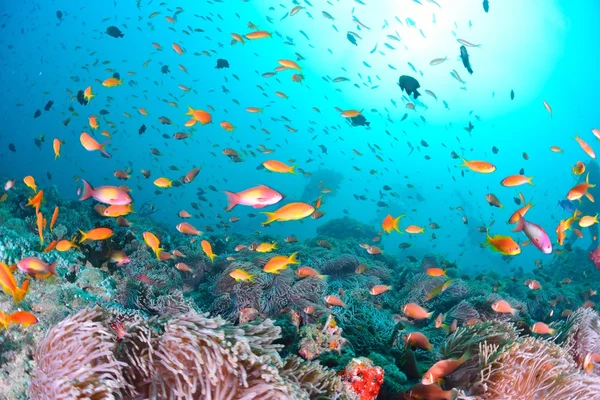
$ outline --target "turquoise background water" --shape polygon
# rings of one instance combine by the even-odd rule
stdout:
[[[598,112],[600,41],[597,26],[600,4],[594,1],[490,1],[490,12],[485,14],[480,1],[460,0],[418,3],[409,0],[389,2],[364,1],[297,2],[306,9],[284,19],[295,3],[263,1],[181,2],[126,2],[84,2],[70,1],[2,3],[0,11],[1,116],[0,176],[8,180],[34,174],[40,186],[56,185],[64,196],[74,199],[81,184],[72,178],[79,175],[94,185],[127,183],[132,189],[135,206],[150,200],[158,210],[154,217],[174,227],[180,208],[196,213],[189,203],[198,202],[205,217],[189,221],[201,229],[235,215],[242,218],[229,232],[250,233],[256,231],[309,238],[323,221],[345,215],[379,226],[385,214],[407,214],[401,225],[438,223],[437,239],[432,241],[430,228],[422,235],[392,235],[382,239],[386,252],[418,256],[431,251],[440,251],[466,268],[487,269],[505,265],[497,253],[477,247],[485,238],[475,227],[495,221],[492,234],[508,234],[511,228],[504,223],[516,208],[512,199],[520,191],[536,204],[527,218],[543,226],[554,241],[557,222],[568,215],[555,205],[575,183],[570,168],[577,160],[589,160],[573,139],[577,132],[593,147],[599,147],[590,129],[600,127]],[[262,217],[250,219],[245,215],[256,210],[241,207],[226,215],[224,190],[238,191],[263,183],[286,194],[285,202],[300,199],[310,178],[270,173],[255,168],[266,159],[289,161],[313,175],[320,169],[333,169],[344,176],[338,190],[324,197],[324,218],[260,228]],[[101,128],[112,132],[111,160],[85,151],[78,142],[81,131],[91,132],[86,119],[104,108],[111,114],[100,118]],[[184,130],[186,105],[205,110],[214,106],[213,124],[193,129],[193,138],[183,141],[162,138]],[[161,175],[175,180],[194,166],[203,167],[195,183],[157,193],[152,181]],[[299,61],[305,80],[301,84],[292,82],[290,70],[267,79],[260,75],[276,68],[278,59],[296,59],[295,52],[306,58]],[[405,108],[406,96],[396,84],[402,73],[418,78],[422,94],[414,111]],[[469,159],[493,161],[498,170],[490,176],[459,170],[460,162],[450,157],[452,150]],[[231,33],[248,34],[248,21],[272,33],[274,37],[230,46]],[[372,128],[350,127],[334,108],[363,110]],[[536,185],[506,189],[498,183],[507,175],[517,174],[522,167]],[[458,37],[482,46],[468,49],[474,73],[471,77],[460,63]],[[530,245],[510,264],[530,268],[541,253]],[[73,94],[91,85],[96,96],[86,108],[71,100]],[[117,88],[103,88],[99,82],[113,75],[106,68],[119,72],[125,83]],[[243,153],[243,163],[233,163],[220,152],[228,147]],[[483,196],[491,191],[506,205],[503,209],[490,208]],[[128,182],[117,181],[112,172],[132,166],[133,174]],[[56,137],[65,141],[60,159],[54,160],[51,141]],[[103,33],[110,24],[119,27],[126,36],[118,40]],[[34,113],[50,100],[55,101],[52,109],[33,120]],[[389,185],[398,196],[379,198],[382,185]],[[227,120],[237,127],[234,133],[225,132],[217,123]],[[217,57],[229,60],[230,69],[215,70]],[[345,38],[348,30],[361,36],[356,47]],[[256,152],[260,144],[277,151],[268,156]],[[164,19],[174,15],[177,5],[183,8],[174,25]],[[404,253],[396,248],[402,240],[415,245]],[[206,190],[207,203],[196,199],[197,188]],[[466,82],[464,86],[449,75],[454,68]],[[170,46],[176,42],[187,50],[181,57]],[[39,150],[32,140],[42,134],[47,138]],[[170,117],[174,126],[160,125],[158,116]],[[262,107],[262,114],[247,114],[245,107]],[[429,66],[430,60],[448,56],[442,65]],[[541,104],[544,99],[553,107],[553,119]],[[151,169],[151,179],[142,178],[140,169]],[[379,145],[380,162],[368,146]],[[470,135],[463,129],[470,121],[476,126]],[[171,74],[160,74],[162,64],[170,66]],[[332,83],[333,77],[348,77],[348,82]],[[136,133],[143,123],[149,128],[143,136]],[[137,114],[140,106],[149,111],[148,118]],[[551,153],[550,146],[560,146],[565,153]],[[288,94],[287,101],[274,95],[276,90]],[[353,16],[372,29],[358,28]],[[163,156],[152,156],[149,148],[158,148]],[[176,87],[181,84],[193,89],[187,94]],[[365,195],[368,201],[355,201],[354,194]],[[56,10],[64,12],[63,22],[56,19]],[[178,109],[165,104],[164,100],[178,102]],[[423,93],[425,89],[435,92],[437,100]],[[285,130],[285,123],[298,130],[294,134]],[[68,107],[72,105],[80,116],[71,116]],[[162,44],[163,51],[156,51],[151,42]],[[389,203],[389,207],[376,207],[379,200]],[[61,122],[69,116],[72,120],[66,128]],[[8,143],[15,144],[17,152],[8,151]],[[204,32],[182,33],[190,27]],[[398,34],[400,43],[385,37]],[[325,19],[322,10],[336,19]],[[407,17],[417,25],[408,27]],[[460,205],[465,212],[450,209]],[[521,242],[525,236],[512,234]],[[208,51],[211,56],[193,54]]]

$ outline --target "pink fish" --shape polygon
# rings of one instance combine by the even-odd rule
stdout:
[[[596,268],[600,270],[600,246],[598,246],[598,247],[589,253],[589,257],[596,267]]]
[[[278,203],[283,197],[283,195],[276,191],[264,185],[261,185],[236,193],[225,191],[228,201],[228,205],[225,211],[229,211],[239,204],[242,205],[251,206],[254,208],[261,208]]]
[[[57,262],[55,262],[48,264],[41,260],[37,258],[33,257],[27,257],[17,262],[17,265],[20,270],[30,275],[34,276],[47,275],[49,274],[56,275],[56,268]]]
[[[84,186],[84,190],[82,195],[80,198],[81,201],[85,200],[91,197],[102,203],[112,205],[126,205],[132,202],[131,197],[122,188],[111,186],[103,186],[95,189],[86,181],[82,179]]]
[[[545,254],[549,254],[552,253],[552,244],[550,239],[547,233],[539,225],[526,221],[522,216],[517,222],[517,227],[512,231],[517,232],[523,231],[529,239],[533,245]]]

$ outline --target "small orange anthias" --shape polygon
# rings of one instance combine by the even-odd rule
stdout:
[[[123,321],[115,321],[110,324],[110,326],[115,332],[117,337],[116,341],[119,342],[126,336],[128,335],[127,330]]]

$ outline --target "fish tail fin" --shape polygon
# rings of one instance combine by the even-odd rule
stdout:
[[[194,114],[195,110],[191,107],[188,104],[187,108],[188,106],[188,112],[184,115],[192,116]]]
[[[110,143],[110,140],[99,145],[99,149],[106,157],[110,158],[113,156],[105,150],[105,146]]]
[[[325,281],[327,281],[329,280],[329,275],[318,275],[316,276]]]
[[[48,272],[52,274],[53,275],[57,275],[56,272],[56,267],[58,263],[56,260],[55,262],[51,263],[48,267]]]
[[[433,310],[432,312],[426,313],[426,318],[428,319],[429,317],[430,319],[433,314]]]
[[[531,185],[531,186],[535,186],[533,182],[532,183],[532,179],[535,177],[532,176],[528,178],[527,179],[527,183]]]
[[[78,231],[80,232],[82,236],[79,240],[79,243],[83,243],[87,238],[87,234],[81,230]]]
[[[240,196],[235,193],[227,191],[224,191],[227,197],[228,204],[226,209],[225,210],[225,211],[229,211],[234,208],[238,203],[239,205]]]
[[[80,198],[80,201],[82,201],[92,197],[94,193],[94,189],[87,181],[82,179],[82,181],[84,185],[83,192]]]
[[[161,261],[160,260],[160,254],[164,249],[159,247],[157,248],[156,248],[154,252],[156,256],[157,260]]]
[[[460,158],[463,162],[463,164],[458,167],[465,168],[463,167],[468,167],[468,165],[469,161],[463,157],[461,156],[459,156]]]
[[[554,335],[556,332],[556,330],[551,328],[550,327],[549,331],[548,331],[550,335]]]
[[[267,220],[263,222],[262,223],[263,226],[265,226],[277,220],[277,216],[276,213],[272,212],[262,212],[263,215],[264,213],[267,217]]]
[[[513,231],[514,232],[520,232],[524,230],[525,226],[525,221],[523,216],[521,216],[517,222],[517,225]]]
[[[254,278],[255,274],[252,274],[248,276],[248,281],[252,282],[253,284],[254,282]],[[236,280],[237,282],[237,279]]]
[[[491,236],[489,234],[489,228],[486,228],[486,239],[483,245],[485,247],[491,244]]]
[[[294,174],[295,176],[296,172],[295,171],[296,165],[292,165],[294,166],[290,166],[290,169],[289,167],[288,173]]]
[[[210,260],[211,258],[211,263],[214,263],[214,259],[218,256],[217,255],[213,253],[209,255]]]
[[[273,243],[272,251],[273,250],[278,250],[276,243]]]
[[[14,302],[18,304],[19,303],[23,300],[27,293],[29,289],[29,282],[30,282],[27,278],[23,283],[21,287],[16,287],[14,291],[13,292],[13,296]]]
[[[401,215],[399,216],[393,220],[393,229],[402,234],[403,233],[400,228],[400,220],[406,215]]]
[[[300,264],[296,257],[297,257],[297,252],[294,252],[289,256],[287,261],[288,261],[289,264]]]

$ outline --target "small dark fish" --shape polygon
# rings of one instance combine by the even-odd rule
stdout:
[[[79,90],[77,94],[77,102],[78,100],[79,104],[84,105],[84,106],[88,104],[88,100],[84,98],[84,92],[83,90]]]
[[[322,151],[322,153],[323,153],[327,154],[327,150],[326,146],[325,146],[321,144],[320,146],[319,144],[319,146]]]
[[[486,13],[490,12],[489,11],[489,2],[488,0],[484,0],[483,3],[483,8]]]
[[[474,74],[470,64],[468,51],[464,45],[463,44],[460,48],[460,56],[463,62],[464,67],[465,67],[470,74]]]
[[[521,168],[519,172],[520,175],[524,175],[525,173],[524,168]]]
[[[60,20],[58,21],[62,21],[63,14],[62,11],[58,10],[56,12],[56,17]]]
[[[380,202],[377,202],[377,206],[380,207],[387,207],[388,205],[388,204],[382,201],[378,201]]]
[[[347,38],[349,42],[357,46],[357,44],[355,36],[350,33],[347,33]]]
[[[110,112],[104,109],[103,109],[99,111],[99,114],[102,115],[108,115],[109,113]]]
[[[227,60],[223,59],[217,59],[217,64],[215,68],[217,69],[230,68],[229,63]]]
[[[170,71],[168,65],[163,65],[161,68],[161,72],[164,74],[166,74],[170,73]]]
[[[53,105],[55,103],[51,100],[45,105],[44,109],[45,111],[49,111]]]
[[[141,135],[146,132],[147,127],[146,127],[144,123],[139,129],[138,132],[139,135]]]
[[[567,200],[561,200],[560,202],[559,200],[557,205],[561,206],[564,210],[570,214],[574,213],[575,211],[575,207],[571,201]]]
[[[406,259],[410,262],[416,262],[419,260],[416,257],[412,256],[407,256]]]
[[[9,150],[12,152],[16,152],[16,148],[14,144],[12,143],[11,142],[8,146]]]
[[[401,249],[406,249],[412,246],[412,244],[405,242],[401,243],[400,243],[398,247]]]
[[[424,140],[420,140],[422,141],[420,142],[423,147],[429,147],[428,143]]]
[[[511,90],[510,94],[511,100],[514,100],[515,95],[514,90]]]
[[[521,201],[519,197],[514,197],[513,200],[514,201],[516,205],[521,205]]]
[[[39,148],[41,149],[41,146],[43,142],[40,139],[36,138],[34,140],[35,145]]]
[[[421,87],[419,83],[415,78],[405,75],[400,76],[398,85],[400,86],[401,90],[404,90],[409,96],[413,94],[415,101],[420,95],[417,89]]]
[[[120,74],[118,72],[114,72],[116,73],[113,73],[113,77],[119,80],[121,79]]]
[[[216,192],[218,192],[217,188],[215,186],[211,185],[209,185],[208,188],[213,191]]]
[[[106,31],[107,34],[112,37],[116,38],[120,38],[124,37],[124,35],[119,28],[118,28],[114,26],[109,26]]]
[[[47,173],[47,178],[50,180],[52,180],[52,176],[48,171]]]
[[[34,119],[40,117],[41,115],[41,109],[40,111],[39,109],[35,111],[34,115]]]
[[[351,126],[365,126],[369,127],[371,125],[370,124],[362,114],[360,114],[355,117],[350,117],[352,118],[347,119]]]
[[[499,149],[495,146],[493,146],[492,149],[493,154],[498,154]]]
[[[469,124],[468,127],[464,127],[464,128],[467,132],[471,133],[474,128],[474,126],[469,120]]]

